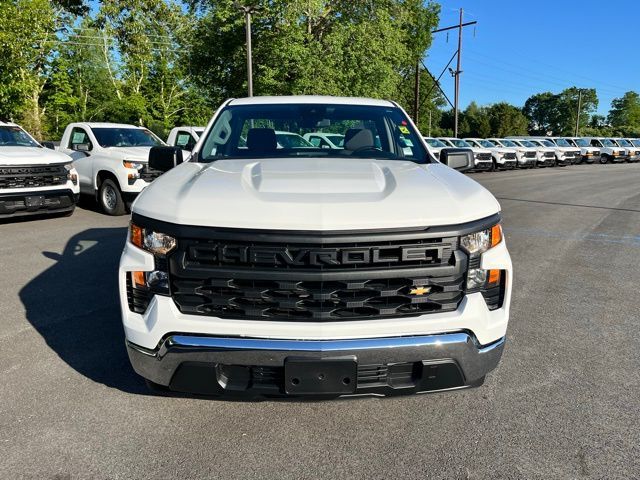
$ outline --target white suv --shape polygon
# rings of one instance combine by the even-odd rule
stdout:
[[[0,121],[0,218],[40,214],[73,214],[79,193],[78,174],[71,164],[71,157],[44,147],[18,125],[14,123]]]
[[[610,162],[623,162],[627,160],[627,156],[626,149],[618,145],[611,139],[599,137],[588,137],[584,139],[590,144],[588,145],[598,148],[600,152],[600,164],[606,164]]]
[[[511,149],[516,152],[517,164],[518,168],[535,168],[537,159],[537,151],[535,147],[531,146],[524,146],[519,144],[512,140],[496,138],[487,139],[497,145],[502,147]]]
[[[154,388],[213,395],[274,396],[326,396],[413,393],[478,386],[497,365],[505,342],[512,285],[512,266],[500,225],[500,206],[488,190],[450,167],[471,168],[471,152],[443,151],[441,162],[434,161],[408,115],[395,102],[357,98],[295,96],[233,99],[222,104],[188,161],[174,167],[174,159],[160,148],[151,152],[151,166],[168,171],[151,185],[133,203],[131,224],[119,267],[121,311],[129,356],[135,370]],[[274,124],[302,136],[329,126],[345,135],[343,149],[300,146],[279,149]]]
[[[501,169],[506,170],[515,169],[517,166],[517,154],[515,149],[511,148],[506,148],[496,144],[489,140],[476,138],[466,138],[465,140],[474,147],[487,149],[491,151],[493,164],[493,170]]]
[[[148,156],[152,147],[166,144],[146,128],[126,124],[84,123],[72,123],[66,127],[61,140],[60,150],[70,156],[74,160],[73,165],[78,171],[81,193],[90,195],[95,198],[104,212],[110,215],[123,215],[136,196],[161,173],[148,168]]]
[[[474,155],[474,161],[475,163],[474,170],[479,171],[486,171],[494,169],[494,164],[492,158],[492,154],[489,149],[476,147],[463,140],[457,138],[445,137],[443,138],[437,138],[450,148],[464,148],[471,149]]]

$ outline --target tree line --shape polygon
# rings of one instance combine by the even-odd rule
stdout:
[[[82,0],[4,0],[0,2],[0,119],[16,120],[38,138],[58,139],[67,124],[74,121],[108,121],[144,125],[161,136],[177,124],[206,124],[214,109],[226,98],[246,96],[245,18],[234,0],[104,0],[94,5]],[[361,96],[394,99],[411,113],[416,65],[426,55],[431,43],[431,30],[438,25],[440,9],[438,3],[411,0],[254,0],[253,33],[254,93],[260,95],[313,94]],[[464,136],[500,136],[525,133],[569,135],[575,127],[579,90],[573,86],[558,94],[548,92],[532,95],[521,108],[503,102],[483,107],[472,103],[460,114],[460,133]],[[628,92],[613,102],[608,118],[595,115],[598,103],[595,89],[582,90],[581,133],[640,136],[640,100],[636,92]],[[424,134],[447,135],[453,131],[453,112],[442,110],[446,104],[427,71],[421,71],[421,92],[429,95],[419,100],[419,127]]]

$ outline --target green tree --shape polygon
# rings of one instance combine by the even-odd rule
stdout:
[[[505,102],[501,102],[490,106],[487,110],[487,114],[490,126],[491,136],[500,137],[505,137],[511,135],[527,135],[528,121],[520,109]]]
[[[611,109],[608,116],[608,121],[613,128],[621,131],[623,135],[636,136],[633,132],[640,130],[640,95],[634,91],[630,91],[625,93],[622,97],[613,100]]]
[[[489,118],[486,107],[479,107],[473,100],[462,113],[462,121],[459,125],[460,136],[465,137],[475,137],[484,138],[490,135],[491,129]]]
[[[294,0],[262,0],[256,3],[260,10],[253,16],[254,62],[254,88],[256,94],[308,94],[353,95],[394,98],[430,44],[430,31],[437,23],[439,8],[435,3],[423,4],[422,0],[382,0],[374,2],[362,0]],[[246,65],[244,19],[232,0],[204,0],[193,5],[203,14],[191,34],[192,45],[188,61],[194,75],[209,92],[214,101],[246,95]]]
[[[580,89],[576,87],[570,87],[557,94],[547,92],[536,94],[528,98],[524,105],[523,112],[529,121],[529,133],[536,135],[574,135],[579,95],[582,90],[582,97],[580,107],[580,123],[584,125],[589,121],[590,115],[597,109],[598,99],[595,89]]]
[[[0,116],[20,121],[38,138],[42,137],[43,115],[40,98],[47,80],[49,60],[57,43],[55,35],[58,30],[63,28],[68,19],[61,8],[46,0],[2,0],[0,4],[0,44],[2,51],[0,58],[0,70],[2,77],[0,84]]]

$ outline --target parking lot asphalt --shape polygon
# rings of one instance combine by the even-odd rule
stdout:
[[[127,361],[117,301],[116,270],[128,219],[108,217],[86,208],[78,208],[72,217],[0,223],[0,374],[0,478],[105,479],[127,478],[640,478],[640,293],[640,165],[584,165],[579,166],[471,175],[493,192],[502,204],[504,230],[515,268],[515,284],[507,345],[500,365],[480,388],[456,392],[393,398],[360,398],[325,401],[282,401],[238,402],[150,395]]]

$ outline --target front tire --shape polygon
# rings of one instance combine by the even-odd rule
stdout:
[[[103,212],[112,216],[120,216],[126,214],[126,206],[119,187],[112,179],[106,179],[101,183],[98,195],[98,202]]]
[[[600,164],[607,164],[608,162],[608,156],[606,155],[601,155],[600,160]]]

